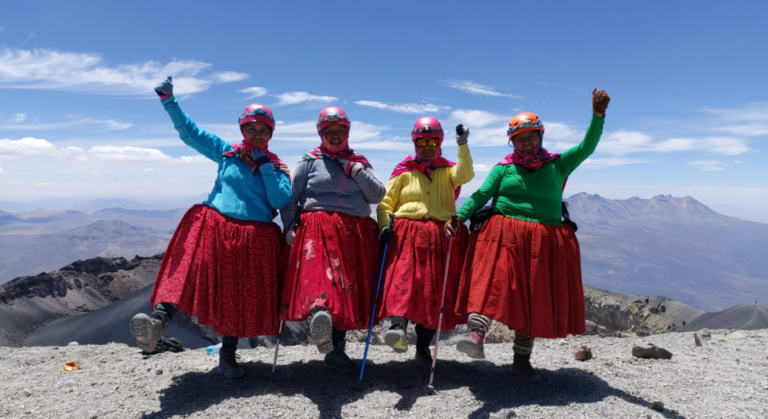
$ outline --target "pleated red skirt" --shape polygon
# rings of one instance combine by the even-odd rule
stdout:
[[[188,315],[197,317],[200,324],[213,326],[219,335],[246,337],[261,335],[274,335],[278,334],[279,288],[285,268],[283,254],[284,239],[278,224],[239,220],[228,217],[205,205],[198,204],[188,210],[176,230],[164,256],[152,294],[151,301],[153,307],[160,303],[172,303],[181,311]]]
[[[569,334],[582,334],[585,330],[585,310],[581,271],[579,243],[573,231],[568,226],[553,226],[496,215],[489,218],[479,233],[471,236],[466,260],[463,268],[456,311],[463,314],[475,312],[485,315],[500,322],[524,336],[547,338],[565,337]]]
[[[381,292],[382,296],[378,313],[379,319],[394,316],[401,316],[430,329],[437,329],[449,241],[444,232],[444,222],[433,220],[396,219],[393,236],[389,243],[385,268],[384,281]],[[462,224],[453,242],[446,286],[442,330],[451,330],[463,320],[454,310],[464,255],[467,249],[468,233],[467,227]]]
[[[325,306],[331,313],[333,325],[340,330],[368,329],[380,261],[380,251],[376,223],[371,217],[359,217],[337,212],[313,211],[303,213],[290,253],[282,296],[281,319],[292,321],[306,320],[315,298],[327,298]]]

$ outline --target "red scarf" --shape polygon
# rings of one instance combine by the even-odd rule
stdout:
[[[522,153],[517,150],[507,155],[498,163],[499,165],[516,164],[531,170],[539,170],[544,164],[552,161],[560,155],[559,153],[549,153],[545,148],[540,148],[537,152],[530,154]]]
[[[439,157],[431,161],[426,160],[422,160],[410,154],[395,167],[390,177],[390,179],[412,170],[416,170],[424,174],[430,180],[432,180],[431,175],[433,170],[439,167],[448,167],[456,165],[456,163],[442,157]],[[458,198],[461,190],[460,185],[455,192],[455,198]]]
[[[236,156],[240,158],[244,162],[250,166],[255,176],[257,173],[258,169],[251,154],[252,147],[240,142],[239,144],[231,144],[232,150],[223,153],[221,157],[228,158]],[[270,159],[275,169],[283,171],[290,177],[290,171],[286,163],[281,160],[276,154],[272,153],[265,149],[263,151]]]

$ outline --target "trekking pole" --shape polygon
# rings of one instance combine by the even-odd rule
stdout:
[[[270,382],[273,380],[277,361],[280,342],[281,337],[284,324],[285,320],[280,320],[279,328],[273,361],[272,371],[270,378]],[[296,205],[296,210],[292,221],[288,228],[297,228],[300,223],[300,218],[302,206],[298,201]]]
[[[458,218],[454,214],[451,218],[451,227],[453,227],[455,232],[449,239],[443,283],[442,290],[441,305],[439,309],[439,315],[432,363],[429,383],[427,388],[428,394],[434,394],[435,390],[433,384],[440,339],[440,335],[444,310],[445,296],[446,289],[451,257],[452,248],[454,237],[457,232],[458,224]]]
[[[385,266],[388,247],[388,242],[384,244],[382,260],[380,270],[371,317],[368,330],[365,349],[360,371],[359,379],[355,388],[357,390],[362,390],[362,384],[369,346],[372,334],[373,325],[377,306],[377,302],[380,290],[381,283],[383,275],[383,271]],[[389,214],[390,221],[390,225],[394,222],[394,214]]]
[[[278,353],[280,344],[280,339],[282,332],[284,324],[284,320],[281,320],[279,326],[279,331],[277,336],[277,340],[274,354],[272,370],[270,378],[270,382],[272,382],[275,373],[276,365],[278,357]]]

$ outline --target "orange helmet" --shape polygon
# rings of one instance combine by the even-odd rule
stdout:
[[[545,129],[541,120],[536,114],[529,112],[525,112],[515,115],[509,122],[508,137],[521,133],[531,131],[540,131],[540,135],[543,136]]]

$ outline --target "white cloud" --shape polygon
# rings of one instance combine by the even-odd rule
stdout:
[[[598,151],[619,155],[644,152],[663,152],[696,151],[709,152],[728,155],[736,155],[745,153],[751,150],[744,139],[732,137],[675,138],[660,141],[656,141],[650,136],[640,132],[619,130],[605,135],[598,146]]]
[[[171,157],[156,149],[135,147],[131,146],[96,146],[89,149],[87,153],[89,158],[104,160],[143,162],[164,162],[173,160]]]
[[[229,71],[219,72],[211,74],[211,78],[214,83],[224,83],[241,81],[246,79],[250,76],[248,74],[244,73]]]
[[[23,122],[26,118],[26,114],[24,113],[15,113],[14,112],[13,117],[11,120],[12,123],[18,123]]]
[[[447,106],[440,106],[428,103],[426,104],[417,104],[413,103],[409,104],[388,104],[376,101],[370,101],[364,100],[353,102],[356,104],[362,106],[373,107],[379,109],[392,111],[400,113],[414,114],[435,113],[452,109]]]
[[[278,105],[292,105],[301,103],[306,102],[321,102],[325,103],[335,101],[339,99],[337,97],[329,96],[319,96],[310,94],[306,92],[289,92],[276,95],[279,100]]]
[[[595,168],[599,168],[619,166],[646,163],[650,161],[646,160],[628,158],[589,158],[583,163],[585,167]]]
[[[56,147],[44,139],[40,139],[29,137],[18,140],[14,140],[6,139],[0,140],[0,155],[7,156],[27,156],[38,155],[55,151]]]
[[[475,173],[485,173],[489,172],[492,168],[493,167],[485,164],[473,164],[473,168]]]
[[[475,127],[479,128],[491,125],[496,125],[503,126],[508,119],[507,116],[481,110],[457,109],[452,112],[450,116],[450,120],[457,121],[466,125],[470,130],[470,134],[472,134],[472,128]]]
[[[163,64],[153,61],[109,66],[104,63],[100,54],[59,51],[40,49],[32,50],[0,48],[0,86],[8,88],[26,89],[68,90],[101,94],[132,95],[151,95],[155,84],[170,74],[174,77],[174,90],[177,95],[187,95],[207,90],[212,83],[226,82],[230,79],[242,77],[243,73],[221,72],[202,77],[202,72],[210,68],[211,64],[194,60],[177,60]]]
[[[706,108],[705,112],[717,115],[721,118],[720,124],[713,127],[714,130],[726,132],[736,135],[749,137],[752,136],[761,136],[768,135],[768,102],[762,102],[758,103],[752,103],[740,109],[718,109]]]
[[[726,166],[726,163],[720,161],[712,160],[703,161],[699,160],[700,161],[692,161],[688,163],[688,166],[704,171],[720,171],[724,170],[724,166]]]
[[[267,89],[263,87],[250,87],[239,90],[239,92],[248,94],[248,96],[246,100],[254,98],[259,97],[265,96],[267,92]]]
[[[449,87],[469,93],[488,96],[513,98],[518,99],[522,99],[522,96],[501,93],[496,91],[494,87],[480,84],[470,80],[449,80],[448,85]]]
[[[11,130],[59,130],[88,127],[98,130],[112,131],[123,130],[131,128],[134,124],[117,121],[113,119],[102,119],[78,118],[65,122],[44,123],[8,124],[0,124],[0,129]]]

